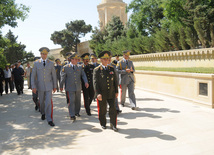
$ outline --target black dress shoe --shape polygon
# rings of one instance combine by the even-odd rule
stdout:
[[[45,120],[45,115],[44,113],[41,117],[42,120]]]
[[[106,129],[106,126],[102,126],[101,125],[102,129]]]
[[[47,123],[51,126],[55,126],[55,124],[51,121],[50,121]]]
[[[90,111],[89,113],[87,113],[88,116],[92,116],[91,115]]]
[[[122,110],[117,110],[117,114],[123,113],[122,112]]]
[[[70,119],[74,121],[76,120],[76,117],[75,116],[71,116]]]
[[[38,110],[38,106],[35,106],[35,110],[37,111]]]
[[[79,112],[78,114],[75,114],[75,116],[80,117],[80,116]]]
[[[121,103],[122,107],[126,106],[123,104],[122,104]]]
[[[116,132],[118,132],[118,129],[114,126],[112,125],[114,124],[110,124],[110,128]]]

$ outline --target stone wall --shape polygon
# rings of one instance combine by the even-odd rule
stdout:
[[[168,52],[156,53],[148,54],[136,55],[130,56],[130,58],[134,63],[135,66],[140,66],[159,67],[214,67],[214,48],[208,48],[204,49],[198,49],[190,50],[178,51]]]

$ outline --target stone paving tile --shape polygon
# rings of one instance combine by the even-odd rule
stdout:
[[[129,106],[129,102],[127,97],[125,107],[121,107],[122,112],[118,117],[118,124],[119,132],[112,131],[109,127],[109,118],[107,114],[108,125],[106,130],[102,130],[99,124],[97,112],[96,101],[91,104],[92,112],[92,117],[87,116],[82,102],[81,115],[75,122],[70,121],[68,115],[68,111],[64,93],[57,92],[53,95],[54,109],[54,121],[56,125],[53,129],[48,125],[46,121],[41,121],[39,112],[34,111],[34,104],[32,101],[31,91],[25,87],[24,94],[19,97],[15,92],[7,95],[5,93],[0,99],[0,154],[6,155],[9,154],[25,154],[29,155],[48,154],[71,154],[86,155],[90,154],[97,155],[105,155],[109,154],[116,155],[128,155],[132,154],[137,155],[163,155],[179,154],[190,155],[209,155],[214,154],[213,140],[214,138],[214,110],[206,107],[195,104],[184,100],[144,91],[138,88],[135,90],[137,102],[138,111],[132,111]]]

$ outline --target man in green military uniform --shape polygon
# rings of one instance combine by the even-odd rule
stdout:
[[[115,131],[118,131],[117,126],[116,128],[117,122],[117,113],[115,105],[115,99],[118,95],[118,84],[115,70],[112,66],[108,66],[109,59],[111,54],[109,51],[104,51],[100,53],[98,57],[100,58],[102,64],[94,69],[93,76],[93,80],[94,88],[96,93],[99,119],[101,126],[104,129],[106,129],[106,121],[107,105],[107,101],[109,105],[109,107],[110,127]]]

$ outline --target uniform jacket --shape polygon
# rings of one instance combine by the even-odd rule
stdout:
[[[130,82],[134,82],[134,74],[133,74],[135,71],[135,69],[132,61],[128,60],[127,59],[128,63],[127,65],[126,62],[123,58],[122,60],[118,62],[117,66],[117,70],[120,75],[120,79],[119,83],[122,84],[129,84]],[[129,73],[126,72],[126,69],[131,69],[132,67],[133,71],[131,74],[131,72]]]
[[[108,99],[114,99],[115,97],[115,93],[118,93],[118,87],[117,76],[114,67],[110,66],[109,65],[107,70],[104,70],[102,66],[102,64],[94,69],[93,76],[93,82],[96,95],[100,94]]]
[[[52,90],[52,89],[57,87],[56,82],[57,82],[56,77],[56,72],[54,67],[54,63],[52,61],[48,60],[46,60],[46,64],[47,65],[43,66],[43,61],[42,63],[41,59],[34,62],[34,68],[33,66],[31,81],[32,89],[35,88],[39,90],[37,91],[48,91]]]
[[[99,63],[92,63],[92,65],[94,65],[96,67],[100,65]]]
[[[57,79],[60,79],[60,73],[62,66],[61,65],[57,65],[55,66],[56,74]]]
[[[86,75],[89,85],[90,88],[92,86],[93,88],[93,71],[95,67],[95,66],[91,64],[85,65],[83,63],[82,67]],[[84,85],[83,86],[84,88]]]
[[[63,88],[64,82],[65,84],[65,90],[68,91],[77,91],[81,90],[82,86],[81,88],[81,77],[85,83],[88,83],[88,81],[85,73],[83,69],[82,70],[82,66],[76,65],[76,69],[73,69],[72,65],[71,64],[67,64],[66,67],[65,65],[61,71],[61,72],[60,76],[61,74],[60,88]]]

